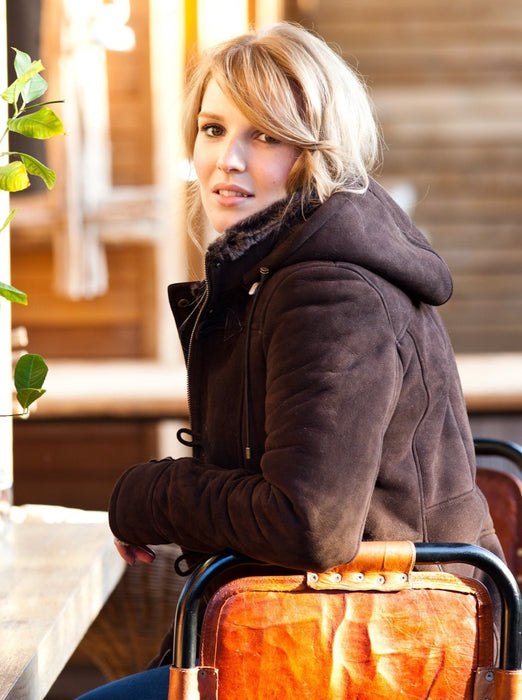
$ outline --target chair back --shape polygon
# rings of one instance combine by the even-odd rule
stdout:
[[[476,480],[478,485],[488,502],[491,515],[509,567],[516,577],[518,584],[522,587],[522,446],[515,443],[498,440],[492,440],[476,438],[474,442],[478,463]],[[510,470],[493,467],[482,463],[481,457],[501,458],[509,463]]]
[[[195,599],[201,596],[200,574],[187,584],[189,601],[179,600],[176,624],[176,645],[169,699],[255,700],[308,698],[315,700],[339,700],[345,698],[372,700],[396,697],[450,700],[522,697],[521,657],[522,607],[519,590],[508,568],[488,551],[466,545],[414,545],[409,542],[363,542],[358,556],[350,563],[319,574],[315,572],[243,576],[220,587],[207,606],[201,630],[200,658],[196,661]],[[462,561],[476,565],[481,566],[500,585],[504,611],[500,667],[494,665],[494,640],[491,601],[482,583],[438,571],[414,571],[415,562]],[[214,576],[228,566],[246,561],[228,554],[228,564],[218,558],[204,566],[201,577]]]

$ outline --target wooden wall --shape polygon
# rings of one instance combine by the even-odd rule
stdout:
[[[380,177],[387,183],[403,179],[415,185],[418,202],[413,216],[445,258],[454,274],[455,292],[452,301],[441,310],[457,352],[521,351],[522,345],[522,6],[518,0],[421,0],[311,0],[307,2],[287,1],[287,17],[299,20],[342,49],[343,57],[367,79],[376,104],[386,145]]]
[[[30,245],[14,243],[13,250],[16,266],[13,272],[13,284],[27,292],[29,296],[29,305],[13,307],[13,323],[28,328],[29,350],[41,354],[48,360],[61,359],[93,360],[114,359],[140,359],[153,357],[155,351],[156,323],[154,288],[150,281],[154,279],[154,256],[152,247],[144,243],[124,245],[108,245],[106,249],[110,287],[107,294],[92,299],[72,300],[54,292],[52,249],[50,241],[41,241]]]
[[[97,420],[71,420],[41,421],[33,419],[26,421],[16,421],[14,435],[14,496],[16,504],[31,503],[42,503],[106,511],[111,492],[120,474],[133,464],[157,457],[156,449],[157,441],[156,426],[153,422],[132,420],[123,421]]]

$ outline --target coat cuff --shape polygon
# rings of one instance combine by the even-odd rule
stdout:
[[[171,457],[160,460],[154,460],[133,466],[123,473],[115,485],[110,498],[108,512],[110,527],[116,538],[131,544],[165,544],[171,541],[155,527],[155,521],[152,508],[154,501],[154,494],[155,488],[165,471],[171,468],[175,461]]]

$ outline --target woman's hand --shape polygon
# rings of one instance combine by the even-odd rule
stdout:
[[[137,560],[147,563],[152,563],[156,557],[154,550],[144,545],[136,545],[127,543],[115,538],[114,541],[117,551],[127,564],[134,565]]]

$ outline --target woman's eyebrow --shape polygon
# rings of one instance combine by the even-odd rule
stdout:
[[[222,116],[215,113],[202,111],[198,113],[198,118],[213,119],[220,121],[224,118]]]

